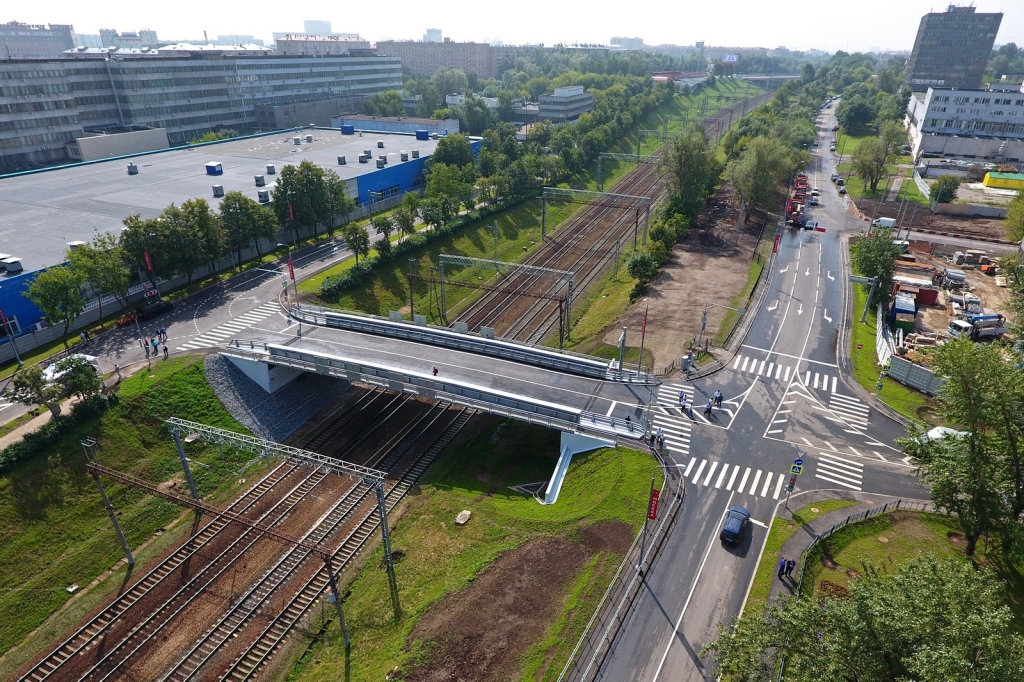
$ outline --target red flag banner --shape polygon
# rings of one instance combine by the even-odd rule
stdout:
[[[660,489],[653,488],[650,495],[648,514],[648,519],[652,521],[656,520],[657,511],[660,493]]]

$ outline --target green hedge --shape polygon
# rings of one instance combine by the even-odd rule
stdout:
[[[377,269],[404,255],[417,252],[434,241],[453,235],[481,220],[518,206],[540,195],[540,190],[533,190],[527,194],[513,198],[501,200],[454,219],[446,224],[416,233],[392,246],[390,258],[385,260],[378,257],[365,258],[356,266],[340,274],[328,276],[321,285],[319,297],[326,301],[336,300],[348,289],[362,284],[375,274]]]
[[[13,443],[0,451],[0,473],[10,470],[16,463],[30,458],[49,448],[81,423],[95,418],[117,402],[117,395],[112,393],[107,395],[97,394],[79,402],[74,406],[70,415],[64,415],[53,418],[38,429],[25,435],[21,440]]]

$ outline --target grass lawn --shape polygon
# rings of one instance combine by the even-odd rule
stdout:
[[[852,332],[850,351],[853,378],[869,393],[875,394],[879,371],[875,346],[877,313],[875,309],[869,309],[866,324],[860,324],[860,318],[868,295],[868,287],[858,284],[853,286],[853,301],[851,326]],[[928,396],[893,380],[885,376],[880,394],[881,400],[896,411],[910,418],[931,423],[938,423],[932,411],[934,403]]]
[[[174,446],[162,420],[172,415],[238,431],[245,431],[223,408],[205,380],[201,356],[187,356],[153,364],[151,372],[139,372],[122,382],[118,403],[92,422],[84,423],[52,448],[0,475],[0,651],[7,651],[72,598],[63,588],[76,583],[84,588],[124,557],[101,503],[96,486],[85,470],[86,461],[79,441],[94,436],[100,445],[99,456],[101,463],[156,483],[182,476]],[[131,545],[138,547],[181,516],[181,508],[109,481],[103,481]],[[203,496],[215,500],[225,497],[237,481],[237,473],[247,456],[197,444],[188,445],[196,481]],[[119,586],[126,572],[121,567],[80,601],[85,604],[72,614],[60,614],[16,653],[0,664],[0,678],[8,679],[13,670],[73,623],[75,618]],[[186,523],[178,531],[163,534],[151,555],[188,529]]]
[[[816,546],[809,555],[804,580],[805,594],[814,594],[825,580],[846,588],[870,566],[884,573],[894,572],[898,565],[919,554],[935,554],[939,559],[958,558],[967,561],[963,551],[964,541],[955,517],[899,510],[846,527]],[[1018,630],[1024,629],[1024,583],[1019,572],[1021,567],[1005,563],[1002,558],[998,540],[992,539],[987,543],[983,538],[977,545],[975,561],[980,567],[992,570],[1004,584],[1007,603],[1015,613],[1015,625]]]
[[[804,525],[826,513],[858,504],[856,501],[844,500],[823,500],[802,507],[793,514],[794,523],[778,517],[773,520],[760,561],[758,565],[744,609],[751,608],[763,609],[767,605],[771,584],[776,571],[777,558],[785,542],[791,537]]]
[[[738,308],[747,306],[773,248],[774,240],[763,238],[757,247],[756,256],[750,263],[747,279],[744,285],[731,302],[732,308]],[[740,320],[740,314],[735,310],[729,309],[726,313],[712,342],[716,346],[722,347],[731,333]]]
[[[635,534],[642,521],[652,474],[661,474],[650,455],[623,448],[604,449],[575,456],[556,505],[543,506],[507,486],[548,479],[557,458],[559,436],[556,432],[516,422],[496,420],[482,433],[456,452],[446,453],[430,470],[393,531],[392,546],[403,553],[396,572],[404,618],[397,624],[392,620],[388,586],[379,547],[353,580],[345,605],[352,642],[350,677],[345,675],[345,654],[337,624],[330,625],[324,638],[310,647],[287,679],[294,680],[381,679],[385,672],[397,666],[405,674],[433,645],[408,641],[419,620],[447,594],[466,590],[505,553],[535,538],[578,538],[580,530],[601,521],[625,522]],[[555,680],[621,559],[620,553],[600,552],[590,557],[564,591],[558,617],[545,625],[547,633],[521,656],[505,663],[503,679]],[[459,528],[451,522],[462,508],[474,514],[467,525]]]

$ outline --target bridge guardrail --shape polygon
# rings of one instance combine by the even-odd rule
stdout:
[[[652,374],[637,371],[612,369],[610,361],[569,351],[559,351],[522,344],[503,339],[490,339],[471,332],[458,332],[430,325],[394,321],[380,317],[336,311],[314,306],[304,306],[290,311],[292,316],[306,323],[396,338],[490,356],[603,380],[646,385],[661,383]]]
[[[326,375],[431,399],[442,400],[493,414],[569,432],[581,432],[580,410],[490,389],[468,386],[448,380],[440,381],[428,376],[419,375],[406,371],[395,371],[341,358],[323,357],[300,349],[257,342],[236,340],[220,352],[251,360],[279,365]],[[304,360],[303,355],[311,357]]]

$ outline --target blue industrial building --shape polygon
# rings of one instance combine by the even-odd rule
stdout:
[[[11,323],[16,337],[38,330],[43,315],[24,293],[40,270],[64,262],[66,249],[92,240],[97,233],[121,233],[123,218],[136,213],[145,218],[158,216],[166,206],[194,198],[205,198],[215,210],[226,191],[238,190],[263,203],[269,201],[270,192],[280,168],[306,160],[333,170],[343,178],[349,195],[363,205],[423,188],[425,165],[439,142],[436,135],[384,133],[324,128],[304,128],[110,159],[0,176],[0,307]],[[481,139],[470,140],[474,154],[479,154]],[[0,345],[8,338],[6,327],[0,330]]]

